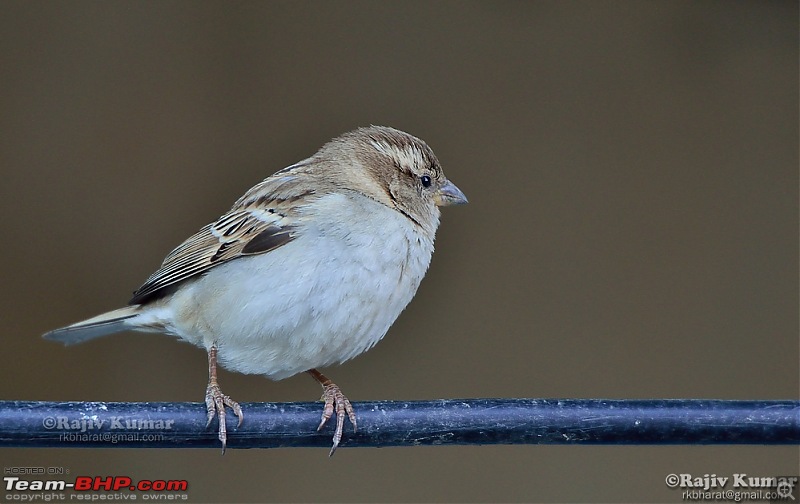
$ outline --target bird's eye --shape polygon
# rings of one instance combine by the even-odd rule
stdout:
[[[430,187],[432,182],[431,178],[427,175],[420,176],[420,180],[423,186],[427,188],[428,187]]]

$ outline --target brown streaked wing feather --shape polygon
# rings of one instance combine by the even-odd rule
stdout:
[[[251,255],[264,253],[275,249],[287,243],[292,240],[291,228],[285,229],[275,226],[269,226],[249,240],[240,251],[241,255]]]
[[[203,273],[211,268],[241,256],[266,253],[290,242],[293,238],[291,226],[282,227],[260,221],[251,216],[242,218],[240,230],[227,236],[218,237],[212,232],[213,226],[207,226],[173,251],[165,260],[161,266],[134,294],[129,304],[141,304],[172,292],[171,288],[190,278]]]
[[[293,176],[270,177],[255,187],[239,200],[231,211],[221,217],[214,223],[206,226],[172,251],[165,259],[161,266],[133,295],[130,304],[140,304],[157,299],[174,291],[181,282],[207,271],[213,267],[239,257],[269,252],[292,241],[294,237],[294,229],[290,224],[295,202],[314,193],[311,191],[298,191],[296,185],[299,181]]]

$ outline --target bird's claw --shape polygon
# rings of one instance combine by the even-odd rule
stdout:
[[[333,444],[328,456],[332,456],[337,448],[342,438],[345,420],[345,416],[348,417],[353,426],[354,433],[357,428],[356,416],[353,408],[350,402],[337,385],[330,383],[323,387],[323,392],[321,400],[325,402],[320,423],[317,430],[320,431],[333,416],[335,411],[336,417],[336,425],[333,437]]]
[[[239,418],[237,426],[240,426],[243,420],[243,413],[239,404],[228,396],[223,394],[218,384],[214,383],[209,383],[206,392],[205,401],[207,409],[207,428],[210,424],[216,415],[219,419],[218,439],[222,442],[222,454],[226,453],[225,452],[227,440],[226,417],[225,406],[230,407],[235,415]]]

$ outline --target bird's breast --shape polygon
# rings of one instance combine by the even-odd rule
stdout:
[[[214,268],[181,292],[182,300],[204,308],[181,323],[180,336],[207,347],[216,341],[222,366],[244,373],[263,374],[278,380],[314,367],[323,367],[345,361],[367,350],[381,339],[415,293],[429,265],[433,248],[433,239],[400,213],[367,198],[357,199],[340,195],[332,195],[303,213],[298,222],[296,238],[288,244],[264,254],[240,258]]]

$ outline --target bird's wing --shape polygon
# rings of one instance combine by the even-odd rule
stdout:
[[[296,230],[292,224],[296,219],[296,210],[303,200],[313,197],[314,191],[303,191],[297,176],[287,174],[285,169],[254,187],[237,202],[230,211],[211,224],[207,225],[172,251],[164,260],[161,266],[133,295],[130,304],[141,304],[171,293],[181,282],[201,274],[218,265],[243,256],[265,253],[287,244],[294,239]]]

